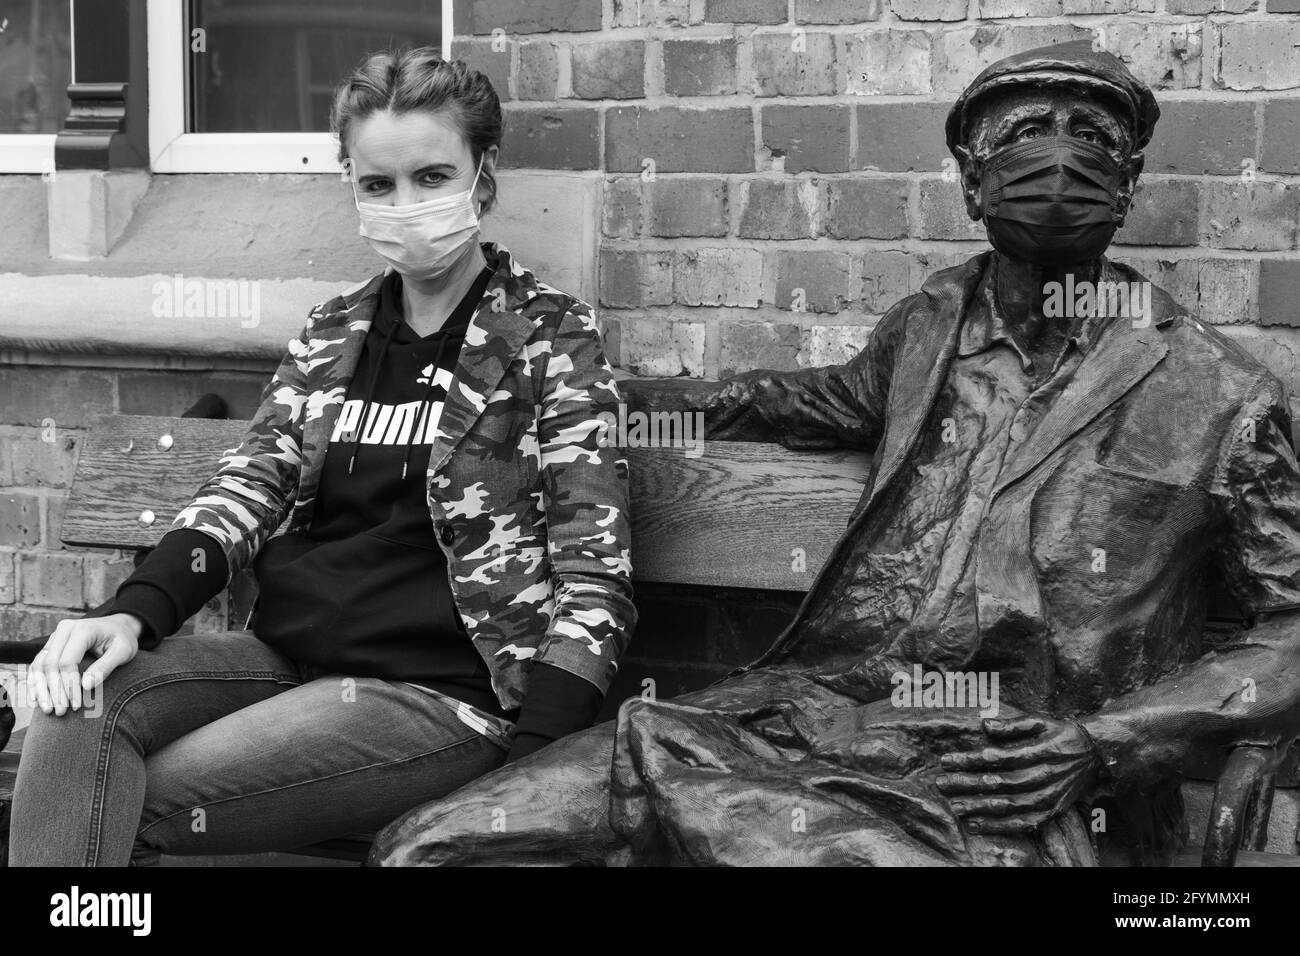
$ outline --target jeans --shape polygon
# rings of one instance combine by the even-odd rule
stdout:
[[[143,651],[109,675],[92,706],[58,716],[35,710],[23,747],[12,807],[10,866],[152,864],[160,853],[184,855],[258,852],[289,849],[362,830],[376,830],[412,808],[442,796],[505,762],[504,749],[460,721],[449,708],[420,690],[399,681],[318,673],[283,656],[246,630],[167,638],[155,651]]]

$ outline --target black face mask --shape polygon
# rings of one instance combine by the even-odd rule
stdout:
[[[1103,147],[1071,136],[1036,138],[1004,148],[990,158],[981,177],[981,197],[987,231],[993,247],[1008,256],[1048,267],[1092,260],[1107,248],[1120,221],[1117,197],[1122,172]]]

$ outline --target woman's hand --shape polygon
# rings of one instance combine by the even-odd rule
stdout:
[[[132,614],[120,613],[101,617],[61,621],[28,669],[27,680],[41,710],[46,714],[63,715],[82,706],[82,694],[98,685],[118,667],[136,657],[143,624]],[[79,670],[79,663],[88,652],[97,658],[82,674]]]

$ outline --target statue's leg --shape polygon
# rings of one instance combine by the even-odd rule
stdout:
[[[475,780],[446,797],[415,808],[382,830],[375,840],[368,861],[370,865],[435,865],[566,864],[599,863],[620,843],[608,826],[608,780],[613,741],[613,722],[606,722],[572,735]]]
[[[970,859],[958,821],[944,802],[908,777],[877,777],[821,759],[791,759],[801,748],[787,749],[772,741],[770,732],[755,732],[753,721],[715,710],[679,706],[676,701],[630,701],[622,708],[615,761],[611,823],[633,848],[633,862],[655,865],[875,866],[968,864]]]
[[[599,864],[618,861],[624,844],[609,826],[609,787],[616,723],[609,721],[570,736],[466,785],[448,796],[410,811],[380,832],[368,860],[375,865]],[[829,707],[853,704],[850,700],[831,693],[804,678],[779,670],[767,668],[749,672],[705,689],[676,698],[675,702],[725,711],[745,710],[782,697],[797,698],[804,706]]]

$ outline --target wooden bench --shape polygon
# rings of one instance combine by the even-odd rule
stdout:
[[[693,604],[707,609],[728,603],[739,614],[753,612],[742,641],[717,636],[717,628],[699,627],[717,653],[697,655],[694,671],[663,680],[656,692],[665,698],[702,685],[763,648],[787,621],[836,543],[863,491],[870,457],[848,451],[795,453],[771,444],[708,442],[705,454],[693,458],[680,448],[631,448],[634,573],[641,619],[634,648],[609,694],[604,716],[610,716],[624,698],[641,692],[644,680],[672,663],[673,653],[655,650],[680,638],[670,616]],[[83,443],[62,528],[62,541],[71,546],[136,550],[153,546],[213,469],[218,455],[239,443],[248,425],[246,421],[118,415],[95,419]],[[1269,859],[1262,851],[1273,782],[1253,772],[1259,764],[1244,750],[1231,779],[1222,779],[1215,814],[1232,824],[1212,838],[1205,860],[1230,866],[1243,848],[1243,866]],[[256,588],[247,572],[204,611],[204,630],[245,628]],[[363,859],[372,834],[359,833],[290,852],[354,860]],[[5,819],[21,732],[0,757],[0,822]],[[30,659],[37,645],[0,645],[0,661]]]

